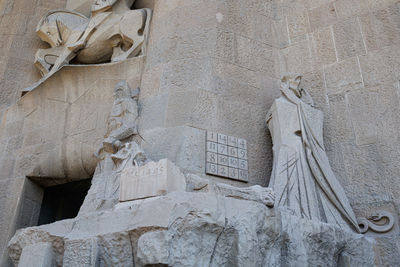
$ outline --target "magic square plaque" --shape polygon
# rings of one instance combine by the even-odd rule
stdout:
[[[248,182],[248,168],[247,145],[247,140],[214,132],[207,131],[206,136],[206,174],[247,182]]]

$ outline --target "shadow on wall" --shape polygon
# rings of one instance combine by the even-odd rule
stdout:
[[[22,201],[16,228],[18,229],[33,226],[35,226],[52,223],[61,220],[75,218],[77,215],[87,193],[91,185],[91,179],[87,179],[73,182],[68,182],[65,179],[63,184],[54,185],[44,182],[44,179],[38,179],[34,177],[26,178],[24,190],[22,197]],[[55,180],[59,183],[61,181]]]

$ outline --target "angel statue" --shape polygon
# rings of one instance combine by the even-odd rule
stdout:
[[[327,223],[335,224],[345,229],[351,227],[356,231],[360,232],[356,217],[341,185],[332,170],[325,149],[323,139],[323,112],[314,108],[312,99],[305,89],[301,87],[302,75],[290,73],[282,78],[281,87],[282,96],[276,99],[266,117],[266,121],[271,133],[273,144],[273,168],[269,186],[275,191],[275,207],[284,207],[299,216],[311,220],[321,221]]]

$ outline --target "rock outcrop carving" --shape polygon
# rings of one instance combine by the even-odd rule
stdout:
[[[358,218],[358,221],[361,233],[365,233],[369,231],[370,230],[376,233],[386,233],[392,230],[394,226],[395,219],[393,215],[390,212],[386,211],[378,211],[373,215],[366,218]]]
[[[300,86],[302,76],[297,74],[290,74],[283,77],[281,87],[282,96],[275,101],[266,118],[267,123],[273,140],[273,150],[274,154],[273,169],[269,186],[275,191],[276,196],[275,207],[284,206],[299,216],[305,218],[339,225],[343,227],[351,226],[359,233],[357,220],[343,189],[332,170],[324,148],[323,135],[323,113],[313,107],[312,97]]]
[[[131,10],[130,8],[135,0],[95,0],[92,6],[92,16],[88,18],[77,12],[66,10],[54,10],[49,12],[42,18],[37,27],[36,32],[41,39],[52,47],[48,49],[39,49],[35,57],[35,65],[40,71],[43,76],[38,82],[29,87],[24,89],[23,94],[34,89],[71,61],[80,64],[95,64],[109,62],[116,62],[124,60],[130,57],[136,56],[143,52],[148,36],[149,27],[152,11],[148,9]]]
[[[165,196],[124,203],[119,207],[98,212],[92,212],[71,220],[60,221],[50,225],[20,229],[8,244],[9,256],[17,267],[22,255],[33,245],[42,242],[51,242],[54,249],[54,257],[59,266],[243,266],[374,266],[373,242],[364,236],[341,229],[335,225],[302,219],[282,210],[271,209],[260,203],[205,193],[174,192]],[[40,258],[35,258],[38,263]]]

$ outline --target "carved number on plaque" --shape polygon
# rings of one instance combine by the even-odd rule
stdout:
[[[248,164],[247,145],[247,141],[243,139],[218,133],[211,132],[207,132],[206,137],[206,174],[218,176],[248,182]]]

